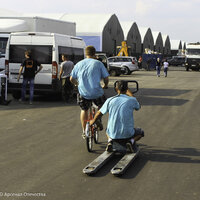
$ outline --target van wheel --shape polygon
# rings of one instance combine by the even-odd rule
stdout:
[[[125,67],[125,71],[124,74],[126,75],[130,75],[131,73],[129,69],[127,68],[129,67]]]
[[[20,99],[21,96],[21,92],[19,91],[13,91],[12,94],[13,98],[16,99]]]
[[[110,72],[109,72],[111,76],[116,76],[117,74],[116,70],[110,70]]]

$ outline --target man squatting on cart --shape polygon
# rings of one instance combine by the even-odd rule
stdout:
[[[127,141],[126,145],[130,152],[136,152],[137,148],[136,141],[140,140],[144,135],[144,131],[140,128],[134,128],[134,122],[133,111],[135,110],[139,110],[141,106],[140,105],[136,98],[132,96],[134,95],[132,93],[128,88],[128,83],[125,81],[118,81],[116,84],[115,89],[118,95],[108,98],[101,108],[96,114],[93,120],[90,121],[90,125],[94,124],[99,118],[100,117],[108,112],[109,116],[107,128],[108,144],[106,150],[108,151],[112,151],[112,143],[114,140],[118,141],[122,140],[126,140]]]

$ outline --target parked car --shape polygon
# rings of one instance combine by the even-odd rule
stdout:
[[[173,56],[172,58],[167,60],[169,64],[169,65],[176,66],[181,66],[185,65],[185,57],[183,56]]]
[[[111,77],[112,76],[121,76],[119,75],[124,74],[125,69],[124,68],[120,68],[115,66],[112,66],[108,65],[108,59],[105,53],[96,53],[97,59],[101,61],[107,69]]]
[[[117,56],[116,56],[112,57],[109,57],[108,60],[108,66],[110,67],[114,67],[119,68],[123,71],[125,72],[123,73],[127,75],[130,74],[134,71],[140,70],[139,69],[138,64],[136,58],[134,57]]]

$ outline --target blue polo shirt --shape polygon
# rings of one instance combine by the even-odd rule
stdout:
[[[89,58],[87,58],[77,63],[71,73],[72,78],[77,79],[78,81],[78,88],[80,95],[86,99],[96,99],[100,97],[104,94],[104,92],[100,84],[101,79],[105,78],[109,76],[109,74],[103,63],[95,59]]]
[[[107,99],[103,106],[101,107],[100,111],[102,114],[109,113],[109,116],[107,128],[107,132],[110,138],[113,139],[120,139],[129,138],[133,136],[135,132],[134,127],[134,121],[133,112],[134,110],[138,110],[140,109],[140,105],[138,101],[137,101],[135,97],[131,97],[124,94],[120,94],[120,95]]]

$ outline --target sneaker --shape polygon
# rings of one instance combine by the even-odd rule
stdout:
[[[97,119],[96,124],[100,131],[104,130],[103,129],[103,125],[101,121],[102,120],[98,120]]]
[[[134,153],[136,153],[139,149],[137,144],[136,143],[135,141],[133,145],[132,145]]]
[[[138,147],[136,143],[134,141],[133,145],[131,142],[126,143],[126,146],[129,152],[134,153],[136,153],[138,151]]]
[[[28,103],[31,105],[34,103],[31,101]]]
[[[127,142],[126,144],[127,150],[128,151],[132,153],[134,152],[132,143],[131,142]]]
[[[83,131],[82,136],[82,138],[85,139],[86,137],[85,133]]]
[[[111,152],[112,152],[113,148],[112,147],[112,143],[110,142],[107,144],[106,151]]]
[[[25,101],[25,99],[24,101],[21,97],[18,101],[21,103],[24,103]]]

